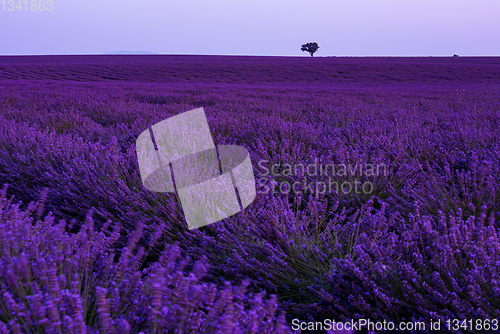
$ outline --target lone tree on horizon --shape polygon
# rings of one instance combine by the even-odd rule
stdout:
[[[319,48],[318,44],[315,42],[311,42],[309,43],[303,44],[301,49],[302,51],[306,51],[310,53],[311,57],[313,57],[313,55]]]

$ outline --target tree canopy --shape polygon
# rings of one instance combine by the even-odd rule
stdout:
[[[315,42],[311,42],[309,43],[303,44],[301,49],[303,52],[306,51],[310,53],[310,54],[312,58],[314,54],[319,48],[318,44]]]

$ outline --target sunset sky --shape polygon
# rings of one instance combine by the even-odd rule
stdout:
[[[53,0],[53,11],[30,11],[30,0],[26,12],[23,1],[22,10],[9,11],[9,1],[0,2],[0,55],[25,54],[98,54],[117,51],[145,51],[164,54],[173,54],[310,56],[305,52],[300,51],[301,44],[316,41],[321,47],[315,56],[401,56],[500,55],[500,25],[498,21],[500,10],[500,0],[335,0],[211,0]]]

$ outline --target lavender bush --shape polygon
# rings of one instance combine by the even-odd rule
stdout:
[[[43,199],[36,204],[32,202],[24,211],[6,199],[7,186],[0,192],[0,249],[2,257],[0,269],[3,274],[0,280],[0,332],[5,333],[157,333],[291,333],[285,322],[284,314],[277,315],[276,295],[266,300],[263,294],[247,294],[248,279],[239,286],[233,286],[227,281],[223,290],[214,285],[200,282],[208,267],[207,261],[196,261],[188,273],[185,269],[190,262],[190,256],[182,256],[179,246],[174,244],[167,246],[156,262],[144,267],[145,252],[143,247],[138,245],[143,226],[139,223],[127,242],[126,246],[117,253],[113,246],[120,236],[120,224],[115,224],[111,233],[107,233],[111,220],[101,229],[96,229],[90,212],[78,233],[71,234],[65,233],[66,223],[63,219],[56,223],[50,212],[42,221],[33,218],[43,210]],[[151,245],[159,240],[148,240]]]
[[[490,319],[499,317],[500,152],[499,137],[500,111],[497,58],[425,59],[320,59],[311,66],[309,59],[214,57],[121,57],[126,63],[118,64],[108,57],[45,58],[37,60],[6,57],[0,63],[0,144],[0,181],[9,184],[9,191],[25,204],[42,194],[46,204],[19,208],[36,217],[3,223],[8,247],[27,238],[34,245],[11,253],[12,262],[5,262],[3,302],[17,304],[22,314],[2,313],[2,320],[12,330],[35,330],[35,325],[51,331],[49,324],[85,323],[87,331],[130,327],[130,331],[190,331],[200,316],[200,331],[212,332],[234,322],[235,331],[251,331],[254,323],[263,327],[267,320],[248,321],[252,310],[268,319],[269,331],[290,327],[291,320],[358,319],[402,321],[463,318]],[[176,196],[148,192],[141,184],[135,152],[135,139],[145,128],[178,113],[204,106],[216,144],[240,144],[250,151],[256,177],[260,179],[258,162],[264,160],[271,164],[312,164],[318,158],[325,164],[384,164],[387,174],[359,177],[375,186],[370,194],[315,193],[307,189],[300,194],[263,192],[261,186],[254,202],[244,212],[217,223],[189,232]],[[234,311],[212,315],[205,300],[211,290],[223,292],[232,289]],[[278,182],[323,181],[320,176],[295,175],[274,177]],[[24,281],[15,264],[26,260],[31,266],[32,278]],[[265,293],[277,295],[276,305],[252,301]],[[61,296],[54,298],[49,270],[55,270]],[[74,312],[74,305],[61,292],[67,290],[68,296],[80,295],[81,311]],[[30,290],[18,291],[9,282],[9,268],[19,286],[31,282]],[[35,254],[46,254],[46,275],[42,273]],[[191,305],[171,297],[187,289]],[[34,302],[45,305],[43,317],[34,311]],[[310,70],[317,71],[316,80],[305,78]],[[351,175],[339,176],[340,182],[357,179]],[[76,251],[84,244],[91,245],[85,252]],[[74,280],[81,290],[71,290]],[[168,258],[177,251],[180,258]],[[49,320],[55,313],[60,320]]]

